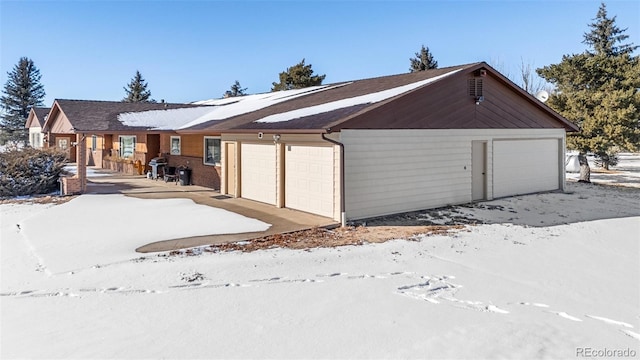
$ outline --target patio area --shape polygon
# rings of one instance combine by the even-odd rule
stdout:
[[[193,185],[183,186],[173,182],[149,179],[145,176],[127,175],[102,169],[89,168],[86,194],[123,194],[127,196],[143,199],[172,199],[176,198],[191,199],[196,203],[222,209],[271,224],[272,225],[267,231],[191,237],[155,242],[140,247],[135,250],[142,253],[168,251],[206,245],[242,241],[270,235],[310,229],[316,227],[335,227],[340,225],[332,219],[286,208],[276,208],[275,206],[254,201],[222,195],[217,191],[209,188]]]

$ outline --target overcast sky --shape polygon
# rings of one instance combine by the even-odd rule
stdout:
[[[126,95],[123,89],[138,69],[147,81],[154,99],[172,102],[185,102],[220,97],[237,80],[251,93],[268,92],[281,71],[305,58],[317,73],[327,75],[325,83],[359,79],[408,72],[409,59],[423,44],[429,47],[440,67],[485,61],[506,72],[517,74],[521,59],[538,67],[559,62],[563,55],[584,51],[583,34],[598,11],[600,1],[230,1],[2,1],[0,2],[1,84],[5,85],[7,74],[23,55],[31,58],[40,70],[47,95],[44,103],[49,107],[55,98],[105,100],[120,100]],[[640,1],[607,1],[609,16],[617,16],[617,26],[627,29],[628,41],[640,45]]]

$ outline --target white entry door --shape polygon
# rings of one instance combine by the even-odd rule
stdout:
[[[487,141],[472,141],[472,199],[473,201],[486,199],[486,149]]]

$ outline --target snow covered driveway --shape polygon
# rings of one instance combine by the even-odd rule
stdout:
[[[56,274],[83,269],[93,266],[103,266],[111,263],[130,260],[140,256],[134,252],[137,247],[153,242],[194,236],[241,233],[267,230],[270,225],[260,221],[242,216],[222,209],[196,204],[191,199],[141,199],[119,195],[82,195],[68,202],[37,213],[14,225],[19,232],[20,237],[40,260],[41,269],[50,274]]]
[[[583,351],[626,351],[640,357],[640,238],[640,189],[621,190],[615,187],[572,185],[568,194],[539,194],[483,203],[484,207],[456,207],[451,210],[489,222],[448,236],[423,237],[418,241],[397,240],[384,243],[311,250],[272,249],[254,252],[204,253],[198,256],[134,255],[135,245],[120,239],[96,251],[68,235],[69,226],[42,233],[35,227],[65,216],[61,209],[79,199],[63,205],[1,204],[0,358],[574,358]],[[124,235],[140,230],[137,236],[156,236],[161,233],[138,228],[113,214],[136,206],[123,197],[110,199],[104,205],[112,210],[99,216],[84,215],[87,226],[85,244],[93,236],[116,232]],[[180,221],[202,218],[189,212],[194,205],[172,204],[191,214]],[[545,221],[565,215],[556,226]],[[46,246],[58,242],[62,252]]]

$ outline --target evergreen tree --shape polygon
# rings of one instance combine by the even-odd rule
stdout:
[[[139,71],[136,71],[134,78],[132,78],[130,83],[124,89],[127,95],[122,101],[125,102],[155,102],[152,100],[150,100],[151,92],[147,89],[148,85],[144,79]]]
[[[245,91],[246,93],[247,88],[242,88],[239,82],[236,80],[234,84],[231,86],[230,90],[227,90],[224,95],[226,97],[233,97],[242,96],[246,95]]]
[[[586,152],[592,152],[602,158],[604,167],[608,169],[608,160],[611,152],[618,150],[625,151],[637,151],[640,147],[640,91],[640,58],[631,54],[638,47],[631,44],[619,44],[628,37],[622,33],[627,29],[619,29],[615,24],[615,17],[607,18],[606,6],[602,2],[594,23],[590,24],[591,31],[584,34],[584,42],[591,48],[580,54],[565,55],[560,63],[547,66],[537,70],[538,74],[556,87],[555,91],[551,94],[547,104],[574,123],[582,130],[578,133],[569,134],[567,141],[568,148],[578,150],[581,167],[580,181],[590,182],[590,170],[585,156]]]
[[[410,58],[410,72],[415,72],[422,71],[430,69],[435,69],[438,67],[438,63],[435,60],[432,53],[429,50],[429,48],[422,45],[421,50],[415,53],[415,58]]]
[[[8,78],[3,90],[3,95],[0,99],[0,105],[4,111],[0,119],[0,144],[4,144],[8,141],[28,143],[28,131],[25,127],[26,120],[32,107],[43,105],[43,100],[45,96],[44,86],[40,83],[41,75],[39,69],[35,66],[32,60],[26,57],[22,57],[12,71],[8,72]]]
[[[272,91],[288,90],[293,89],[298,89],[313,86],[321,85],[326,76],[327,75],[313,75],[312,64],[306,65],[304,57],[301,62],[287,69],[279,74],[279,83],[272,83]]]

